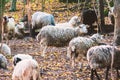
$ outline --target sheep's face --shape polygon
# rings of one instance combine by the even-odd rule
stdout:
[[[79,25],[80,33],[84,33],[84,34],[88,32],[87,27],[87,25],[81,24],[83,25]]]
[[[22,22],[18,22],[20,23],[16,24],[16,27],[19,29],[24,29],[24,23]]]
[[[101,35],[98,33],[96,34],[94,34],[91,38],[97,42],[97,43],[101,43],[101,42],[103,39],[103,35]]]
[[[79,20],[78,16],[73,16],[69,22],[71,24],[72,24],[73,27],[79,26],[80,24],[80,18]]]

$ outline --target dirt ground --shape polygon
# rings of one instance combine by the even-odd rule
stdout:
[[[40,69],[40,73],[42,73],[42,76],[40,76],[41,80],[90,80],[90,70],[87,66],[87,62],[86,57],[81,58],[77,58],[76,61],[76,65],[74,70],[71,66],[71,63],[70,58],[69,60],[66,56],[66,47],[58,48],[49,47],[47,50],[47,53],[45,57],[41,57],[42,49],[41,51],[40,45],[36,40],[29,37],[25,37],[24,39],[10,40],[9,43],[10,48],[11,46],[12,52],[12,56],[13,56],[20,53],[23,54],[29,54],[33,56],[37,61],[39,64]],[[8,60],[8,70],[6,70],[0,69],[0,80],[11,80],[11,76],[13,71],[13,67],[12,58],[11,58],[9,59]],[[110,33],[105,35],[105,39],[106,40],[102,41],[108,44],[110,44],[112,42],[113,34],[114,33]],[[98,70],[98,74],[100,75],[101,79],[102,80],[104,80],[105,76],[105,71],[104,69],[102,70]],[[109,77],[110,79],[110,75],[109,73]],[[83,64],[83,65],[80,64],[84,63]],[[115,75],[116,77],[116,72]]]

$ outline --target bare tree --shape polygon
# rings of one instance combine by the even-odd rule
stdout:
[[[120,0],[114,0],[114,11],[115,23],[114,36],[115,45],[120,45],[120,12],[119,14],[120,10]]]

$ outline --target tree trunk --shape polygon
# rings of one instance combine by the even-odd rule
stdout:
[[[13,12],[16,11],[16,1],[18,0],[12,0],[12,3],[9,11]]]
[[[5,4],[5,0],[0,0],[0,43],[2,40],[2,19],[4,10]]]
[[[28,21],[29,32],[31,33],[28,35],[32,37],[32,33],[31,22],[31,9],[30,0],[27,0],[27,9]]]
[[[44,12],[45,6],[45,0],[42,0],[42,12]]]
[[[120,45],[120,13],[119,15],[120,9],[120,0],[115,0],[114,3],[114,9],[113,13],[114,11],[115,23],[114,35],[114,39],[115,45]]]
[[[104,5],[103,0],[99,0],[99,15],[100,13],[99,18],[99,23],[100,23],[98,31],[99,32],[103,33],[104,31]]]

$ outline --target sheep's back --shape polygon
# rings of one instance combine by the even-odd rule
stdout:
[[[100,46],[95,46],[89,49],[87,53],[87,59],[91,67],[91,68],[95,69],[99,67],[100,68],[108,66],[110,66],[111,61],[112,47],[113,46],[109,46],[104,45]]]
[[[86,54],[87,50],[91,47],[90,46],[94,45],[92,43],[94,42],[90,39],[85,37],[78,37],[73,39],[69,42],[69,47],[75,46],[77,52],[80,53]]]
[[[37,28],[40,28],[44,26],[52,24],[51,23],[51,19],[52,15],[47,13],[41,12],[37,12],[33,14],[32,17],[32,25]]]
[[[43,27],[40,32],[41,39],[46,38],[48,44],[46,44],[50,46],[53,45],[51,46],[55,45],[58,46],[67,45],[70,40],[74,37],[78,35],[74,33],[76,33],[74,29],[74,28],[67,27],[63,27],[51,26],[45,26],[47,27]]]
[[[32,77],[33,76],[33,72],[31,72],[35,70],[34,69],[38,70],[39,67],[37,62],[35,60],[29,59],[25,59],[27,60],[23,60],[18,63],[15,67],[13,73],[12,78],[16,77],[20,79],[20,77],[27,76]],[[21,66],[22,64],[22,68]]]

